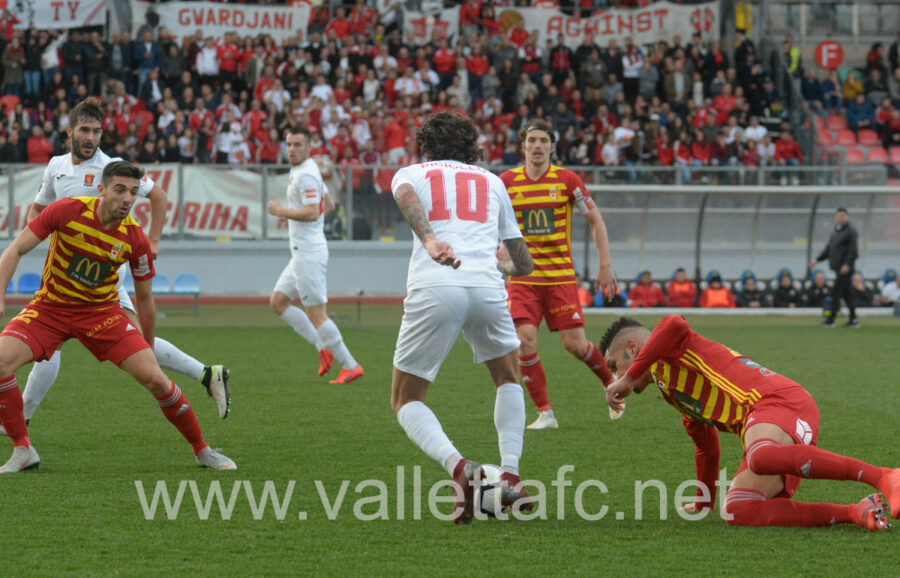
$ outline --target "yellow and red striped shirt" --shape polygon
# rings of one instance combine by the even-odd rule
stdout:
[[[570,170],[551,165],[546,173],[537,180],[530,179],[523,166],[504,172],[501,177],[508,191],[520,229],[534,261],[534,270],[527,276],[509,278],[510,283],[545,285],[572,283],[576,280],[571,253],[572,206],[584,193],[585,187],[581,179]],[[588,202],[593,206],[589,196],[583,196]]]
[[[668,315],[658,324],[628,370],[628,375],[636,379],[649,369],[665,400],[687,417],[713,426],[722,431],[739,434],[745,426],[747,417],[755,404],[765,395],[783,391],[787,388],[803,388],[799,384],[769,370],[737,352],[701,336],[690,329],[686,320],[679,316]]]
[[[51,236],[50,247],[44,268],[41,286],[34,299],[56,305],[102,304],[119,301],[116,286],[118,279],[117,269],[124,263],[130,263],[132,274],[139,281],[151,279],[155,275],[149,242],[139,224],[130,216],[108,229],[103,228],[96,213],[100,199],[96,197],[72,197],[58,200],[49,205],[28,225],[32,232],[41,239]]]

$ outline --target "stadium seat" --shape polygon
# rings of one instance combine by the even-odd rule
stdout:
[[[818,141],[820,145],[825,147],[830,148],[834,146],[834,138],[830,132],[826,131],[822,131],[818,133]]]
[[[841,129],[837,134],[836,143],[841,146],[857,146],[857,141],[856,136],[851,130],[847,129]]]
[[[846,149],[845,154],[845,159],[848,164],[863,164],[866,162],[863,154],[861,150],[854,147]]]
[[[874,130],[868,129],[863,129],[859,131],[858,137],[858,141],[859,145],[864,146],[873,147],[880,146],[881,142],[877,134]]]
[[[887,151],[881,146],[876,146],[868,150],[867,157],[868,161],[874,163],[880,163],[887,164],[889,160]]]
[[[815,115],[815,125],[817,129],[820,133],[825,131],[826,127],[826,125],[824,119],[819,115]]]
[[[890,149],[890,153],[889,158],[891,164],[900,165],[900,146],[895,146]]]
[[[828,130],[835,131],[839,131],[847,128],[847,124],[846,119],[843,115],[837,114],[833,114],[828,117],[826,122],[826,126]]]
[[[147,131],[147,126],[155,123],[155,118],[152,112],[144,110],[137,113],[139,121],[139,137],[143,140],[146,135]]]
[[[18,293],[29,294],[33,294],[40,288],[41,282],[41,276],[35,273],[25,273],[20,276],[18,283]]]
[[[7,292],[6,290],[7,295],[11,294],[15,292],[15,288],[14,283],[12,278],[11,278],[7,287]]]
[[[152,292],[154,295],[167,294],[171,294],[171,284],[169,278],[163,274],[158,274],[152,278]]]
[[[199,278],[193,274],[181,274],[176,277],[174,284],[174,293],[180,295],[194,295],[194,311],[195,315],[198,314],[199,308],[199,303],[200,285]]]

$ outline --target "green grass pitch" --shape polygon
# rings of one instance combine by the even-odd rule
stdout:
[[[852,526],[808,529],[730,528],[715,512],[700,522],[680,519],[673,503],[676,486],[693,476],[693,445],[681,427],[679,415],[652,390],[631,398],[622,420],[610,422],[597,379],[564,351],[557,336],[541,331],[540,349],[560,430],[526,432],[521,474],[547,484],[547,520],[486,520],[462,528],[432,517],[427,508],[427,490],[446,474],[406,438],[389,407],[391,360],[401,312],[398,306],[365,306],[358,326],[355,306],[332,306],[348,346],[367,371],[363,381],[337,387],[316,376],[316,352],[264,307],[209,307],[196,317],[186,308],[165,308],[156,332],[207,363],[226,363],[232,370],[233,415],[222,422],[199,384],[173,374],[195,409],[208,441],[238,462],[238,472],[212,472],[196,468],[188,445],[166,421],[149,395],[111,364],[99,364],[75,341],[65,345],[61,375],[32,422],[30,434],[42,458],[41,471],[0,478],[0,525],[4,528],[2,575],[419,575],[776,574],[896,574],[900,527],[876,535]],[[688,318],[696,330],[805,385],[821,410],[820,447],[886,466],[900,466],[897,319],[865,319],[862,330],[821,331],[813,318]],[[426,398],[463,455],[487,463],[499,462],[492,417],[493,393],[485,368],[472,365],[469,348],[460,339]],[[159,480],[165,481],[173,498],[180,483],[193,481],[203,504],[213,481],[219,480],[227,502],[237,479],[241,484],[230,519],[224,520],[216,503],[203,521],[188,484],[177,517],[171,521],[159,502],[153,520],[147,520],[134,482],[141,481],[149,501]],[[855,502],[872,491],[861,484],[808,480],[795,497],[804,501]],[[249,482],[257,501],[269,480],[282,502],[291,481],[295,487],[282,517],[270,505],[255,517],[243,482]],[[646,490],[642,520],[635,520],[635,481],[659,480],[667,486],[667,520],[660,520],[659,492]],[[374,485],[354,491],[363,480],[382,480],[387,488],[389,520],[361,521],[353,512],[375,515],[380,505],[358,501],[379,495]],[[609,513],[600,521],[585,520],[574,510],[575,487],[591,478],[605,483],[608,494],[593,488],[584,493],[584,510],[594,514],[607,505]],[[566,518],[559,521],[556,488],[549,486],[561,465],[574,466],[562,506]],[[733,475],[741,456],[737,438],[722,435],[722,465]],[[345,479],[349,482],[335,520],[329,520],[316,487],[317,479],[332,505]],[[421,466],[423,519],[413,520],[413,467]],[[588,317],[588,336],[596,342],[612,317]],[[398,520],[397,466],[405,467],[404,520]],[[536,412],[526,397],[530,422]],[[0,450],[10,451],[10,442],[0,440]],[[24,385],[28,367],[17,374]]]

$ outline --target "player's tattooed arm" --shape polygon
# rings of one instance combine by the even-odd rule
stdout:
[[[426,211],[413,187],[408,184],[402,184],[398,189],[395,196],[400,211],[433,260],[437,263],[457,269],[461,263],[456,257],[450,244],[437,238],[429,223]]]
[[[516,277],[530,274],[533,269],[533,260],[525,242],[523,238],[519,237],[504,240],[503,245],[509,256],[508,260],[505,259],[499,262],[500,269],[507,275]]]

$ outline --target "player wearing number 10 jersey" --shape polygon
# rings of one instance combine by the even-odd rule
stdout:
[[[499,178],[482,168],[470,165],[480,157],[476,130],[470,119],[445,112],[429,118],[417,135],[416,142],[429,162],[400,169],[393,178],[392,190],[399,207],[415,234],[408,275],[404,313],[395,351],[391,401],[394,412],[406,433],[425,453],[442,465],[453,478],[456,494],[455,523],[468,523],[473,516],[473,489],[470,481],[481,479],[478,464],[465,460],[444,432],[438,419],[424,403],[425,394],[461,331],[472,349],[475,363],[486,363],[496,389],[494,413],[501,459],[504,503],[527,509],[531,504],[519,483],[518,465],[522,450],[525,422],[524,398],[516,366],[516,353],[519,343],[507,305],[500,268],[510,275],[528,275],[533,264],[518,228],[506,190]],[[497,238],[501,239],[511,258],[497,262]]]
[[[521,230],[534,261],[534,270],[530,275],[510,277],[508,288],[510,308],[520,341],[519,360],[524,382],[539,412],[538,419],[528,427],[532,429],[557,428],[558,424],[547,395],[546,378],[537,350],[537,329],[544,318],[551,332],[559,332],[564,348],[585,363],[605,385],[612,381],[612,377],[598,348],[586,339],[582,312],[577,293],[574,266],[571,253],[572,209],[576,207],[590,224],[599,259],[596,283],[598,291],[615,295],[616,281],[611,269],[606,228],[602,217],[580,178],[571,171],[551,164],[555,138],[552,126],[543,120],[531,120],[520,130],[520,139],[526,159],[526,165],[506,172],[500,176],[507,188]],[[617,419],[622,414],[610,412],[610,418]]]

